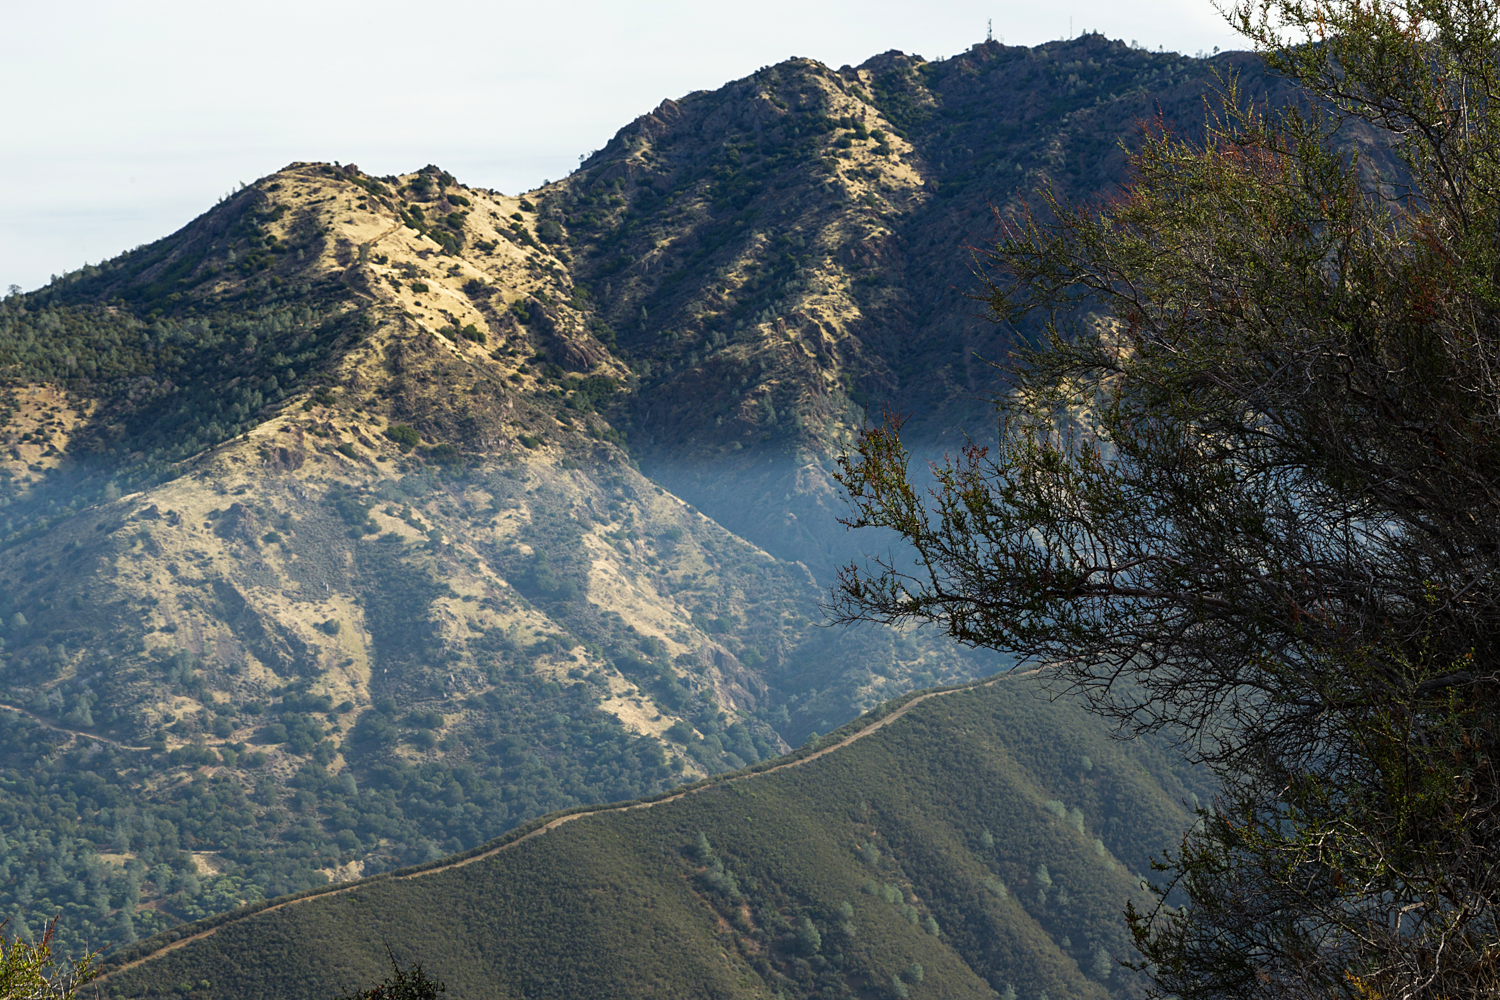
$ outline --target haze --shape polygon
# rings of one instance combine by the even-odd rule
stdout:
[[[1190,54],[1238,43],[1207,0],[1081,1],[1069,4],[950,0],[939,3],[769,0],[758,4],[525,4],[293,3],[279,0],[253,5],[208,5],[171,0],[127,5],[92,1],[57,5],[11,5],[7,18],[11,46],[0,68],[0,91],[10,96],[0,171],[0,286],[37,287],[58,274],[171,233],[234,187],[296,160],[340,160],[381,175],[436,162],[469,183],[517,192],[563,175],[622,126],[667,98],[717,86],[792,55],[810,56],[837,67],[894,48],[937,59],[983,40],[988,20],[997,38],[1012,44],[1035,44],[1087,31]]]

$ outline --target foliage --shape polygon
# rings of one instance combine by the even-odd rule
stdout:
[[[900,979],[918,996],[971,997],[1013,982],[1024,996],[1140,997],[1143,983],[1135,972],[1091,979],[1097,953],[1123,954],[1129,943],[1119,912],[1149,854],[1175,837],[1188,816],[1177,802],[1188,795],[1172,755],[1156,741],[1113,742],[1105,726],[1075,705],[1042,702],[1029,679],[1012,677],[990,686],[934,698],[865,738],[805,765],[703,786],[692,794],[663,793],[651,808],[622,809],[519,839],[540,824],[517,829],[509,848],[463,867],[409,878],[376,879],[268,913],[224,920],[213,935],[154,955],[103,983],[110,996],[154,997],[180,990],[191,999],[327,996],[377,978],[388,965],[382,941],[400,941],[457,995],[732,997],[783,994],[790,999],[851,995]],[[1046,865],[1055,889],[1047,904],[996,896],[984,883],[999,876],[1025,886],[1040,863]],[[1046,797],[1062,797],[1088,817],[1081,833],[1043,808]],[[875,840],[883,846],[873,862],[852,845]],[[988,827],[1007,832],[985,847],[980,834]],[[1075,764],[1085,751],[1097,764],[1085,774]],[[835,739],[874,721],[873,716],[835,734]],[[878,881],[879,895],[860,889]]]
[[[0,996],[28,1000],[73,1000],[80,988],[97,974],[96,955],[87,955],[59,970],[51,949],[56,922],[55,918],[46,928],[34,945],[16,936],[8,943],[0,937]]]
[[[393,973],[381,982],[367,989],[343,998],[343,1000],[438,1000],[439,995],[446,992],[445,984],[428,979],[420,962],[416,963],[403,971],[393,953],[386,948]]]
[[[64,287],[39,300],[8,299],[0,303],[0,384],[49,382],[63,387],[76,400],[93,399],[98,405],[68,448],[74,461],[65,473],[26,491],[8,476],[0,477],[0,500],[8,501],[7,530],[0,526],[0,543],[44,530],[88,500],[101,499],[109,486],[137,489],[174,476],[176,464],[253,428],[279,402],[297,391],[310,371],[329,357],[338,345],[363,329],[365,319],[357,313],[345,314],[316,301],[269,303],[252,309],[228,308],[193,317],[154,316],[146,320],[82,300],[82,292]]]
[[[385,436],[399,445],[403,450],[408,451],[420,444],[421,438],[419,433],[409,425],[395,424],[385,430]]]
[[[1500,988],[1492,953],[1500,905],[1492,838],[1499,675],[1495,673],[1496,417],[1497,108],[1497,5],[1279,1],[1238,7],[1237,26],[1323,104],[1272,110],[1256,106],[1228,79],[1204,144],[1150,133],[1134,158],[1135,184],[1107,206],[1061,204],[1013,225],[984,261],[1003,269],[989,300],[1001,320],[1043,310],[1051,338],[1012,366],[997,449],[972,448],[937,467],[930,496],[912,487],[898,419],[866,433],[842,470],[856,525],[894,528],[915,547],[915,565],[852,566],[843,574],[834,610],[840,619],[938,623],[958,640],[1027,656],[1137,730],[1173,727],[1224,781],[1224,795],[1167,866],[1189,906],[1133,913],[1134,934],[1161,993],[1185,997],[1484,996]],[[1370,153],[1355,156],[1345,137],[1375,135]]]

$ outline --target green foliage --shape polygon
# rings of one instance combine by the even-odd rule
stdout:
[[[580,378],[569,376],[564,381],[564,386],[572,393],[567,404],[570,408],[586,411],[601,407],[614,395],[618,388],[616,380],[607,376],[591,376]]]
[[[0,543],[25,532],[42,532],[78,507],[76,501],[102,498],[108,490],[137,489],[176,474],[174,464],[244,433],[260,423],[277,403],[299,390],[306,375],[365,327],[366,317],[311,302],[271,302],[252,309],[222,307],[191,316],[137,318],[127,309],[110,309],[85,300],[86,281],[81,287],[63,286],[44,297],[0,301],[0,368],[8,382],[51,382],[99,403],[94,424],[112,428],[105,436],[85,429],[71,446],[72,472],[51,478],[8,506]],[[0,498],[10,499],[11,485],[0,480]],[[59,498],[71,507],[59,512]]]
[[[1099,952],[1129,947],[1120,911],[1148,854],[1174,838],[1188,817],[1175,802],[1186,792],[1169,770],[1170,752],[1147,743],[1115,744],[1104,727],[1075,706],[1039,701],[1027,680],[932,699],[892,725],[810,764],[702,789],[652,806],[574,820],[471,865],[414,878],[369,880],[352,893],[321,896],[263,916],[229,920],[212,936],[166,952],[107,981],[115,996],[157,996],[181,982],[213,981],[199,997],[324,996],[379,977],[386,964],[383,940],[399,941],[460,994],[749,997],[776,993],[799,1000],[900,981],[921,996],[966,997],[1016,984],[1026,995],[1103,996],[1093,971]],[[1042,863],[1072,902],[1027,906],[984,890],[983,880],[998,874],[1025,884]],[[1113,849],[1107,858],[1042,807],[1047,792],[1078,803]],[[847,848],[854,839],[881,841],[878,896],[858,891],[871,869]],[[1139,974],[1114,974],[1104,989],[1118,998],[1142,997]],[[986,826],[1008,830],[995,852],[971,851]],[[1074,764],[1085,750],[1097,763],[1091,777],[1081,779]]]
[[[1500,506],[1489,486],[1500,463],[1494,360],[1500,353],[1496,292],[1500,106],[1467,97],[1499,90],[1500,3],[1271,2],[1234,4],[1231,20],[1266,55],[1270,70],[1307,88],[1299,100],[1267,106],[1226,74],[1201,139],[1152,128],[1131,156],[1132,184],[1109,204],[1049,198],[1008,226],[985,262],[996,269],[988,294],[997,321],[1039,317],[1045,334],[1017,358],[996,444],[938,464],[930,493],[912,482],[896,419],[866,433],[842,470],[858,524],[893,529],[914,546],[913,565],[883,562],[841,578],[842,620],[937,624],[958,640],[1043,662],[1134,732],[1173,728],[1224,783],[1224,795],[1163,867],[1188,904],[1131,912],[1133,932],[1160,994],[1193,998],[1333,996],[1472,997],[1500,992],[1492,945],[1500,899],[1489,817],[1473,803],[1500,798],[1496,603],[1489,569],[1500,532]],[[1087,819],[1053,800],[1053,814],[1082,831]],[[1038,906],[1062,898],[1036,872]]]
[[[421,441],[420,434],[413,428],[408,425],[396,424],[389,427],[385,432],[385,436],[399,445],[403,451],[409,451],[416,447]]]
[[[45,928],[36,944],[30,943],[17,937],[7,941],[0,937],[0,997],[30,1000],[73,1000],[81,988],[97,974],[96,964],[97,954],[89,954],[60,969],[52,953],[52,945],[57,924],[56,918]],[[0,932],[6,926],[0,922]]]

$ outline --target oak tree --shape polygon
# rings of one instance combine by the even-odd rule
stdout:
[[[1494,0],[1246,0],[1228,13],[1274,69],[1300,84],[1306,99],[1271,108],[1253,103],[1226,76],[1198,140],[1146,129],[1119,196],[1097,204],[1048,204],[1010,221],[981,259],[996,320],[1037,319],[1044,332],[1010,359],[996,447],[972,447],[933,466],[931,487],[914,486],[897,417],[866,431],[840,466],[854,526],[890,527],[906,538],[913,556],[848,566],[829,604],[835,620],[939,625],[960,642],[1015,653],[1139,731],[1167,729],[1219,776],[1224,792],[1164,866],[1187,904],[1129,916],[1157,990],[1182,997],[1450,997],[1500,994],[1500,710],[1500,107],[1500,8]]]

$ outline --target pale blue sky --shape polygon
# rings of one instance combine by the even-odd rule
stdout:
[[[25,4],[12,0],[5,5],[7,45],[0,71],[5,116],[0,138],[0,286],[36,287],[57,274],[168,234],[211,206],[226,190],[297,160],[340,160],[381,175],[438,163],[467,183],[516,193],[562,175],[622,126],[668,97],[711,88],[792,55],[809,56],[837,67],[894,48],[936,59],[983,40],[989,18],[997,37],[1011,44],[1034,44],[1089,30],[1179,52],[1241,47],[1208,0],[926,0],[760,0],[754,4],[553,2],[345,3],[280,0],[230,5],[207,0],[65,0]]]

